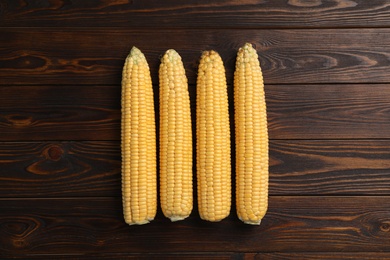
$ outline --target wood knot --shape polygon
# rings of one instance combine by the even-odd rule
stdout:
[[[60,160],[64,152],[62,148],[60,146],[56,145],[53,145],[46,149],[46,157],[51,160],[53,161],[57,161]]]
[[[322,4],[322,0],[289,0],[288,3],[289,5],[299,7],[314,7],[321,6]]]
[[[33,120],[31,116],[21,115],[13,114],[11,115],[6,115],[5,117],[8,122],[12,124],[12,126],[17,127],[26,127],[30,125],[31,125]]]
[[[13,240],[12,243],[15,248],[24,248],[26,245],[25,240],[21,238],[17,238]]]
[[[27,171],[33,174],[41,175],[45,175],[50,174],[50,175],[64,173],[68,171],[70,167],[69,158],[67,158],[67,150],[66,145],[58,144],[50,144],[42,148],[42,150],[39,156],[38,160],[37,160],[27,167]]]
[[[390,224],[389,222],[385,222],[381,224],[380,229],[381,231],[385,232],[389,232],[390,230]]]

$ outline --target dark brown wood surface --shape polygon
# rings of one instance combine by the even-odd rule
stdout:
[[[329,1],[313,0],[309,1],[299,0],[274,0],[270,1],[260,0],[223,0],[205,1],[187,0],[184,4],[181,0],[159,1],[115,0],[111,1],[62,1],[58,0],[25,2],[21,1],[3,0],[1,6],[3,10],[0,26],[53,27],[63,26],[72,27],[86,26],[91,27],[127,27],[152,28],[156,27],[171,28],[242,28],[263,28],[286,27],[290,28],[313,27],[360,27],[364,26],[377,27],[389,26],[390,11],[389,4],[386,0],[375,0],[371,1],[359,0],[339,0]]]
[[[390,212],[383,210],[390,207],[390,200],[385,197],[341,197],[271,196],[269,211],[260,226],[248,226],[239,221],[234,212],[220,223],[210,223],[200,220],[196,211],[187,219],[178,223],[171,222],[159,213],[153,222],[145,226],[129,226],[122,221],[121,198],[96,198],[86,197],[82,198],[34,199],[7,199],[1,200],[0,220],[2,224],[0,239],[3,251],[7,253],[34,254],[73,252],[74,254],[93,253],[114,253],[126,251],[143,253],[180,252],[275,252],[293,252],[342,251],[360,252],[363,247],[372,252],[390,251],[388,244],[390,237]]]
[[[374,139],[383,139],[390,138],[390,84],[309,84],[276,85],[269,84],[265,86],[268,111],[269,133],[271,139]],[[2,106],[2,115],[0,119],[0,141],[53,140],[59,141],[66,140],[120,140],[120,82],[116,85],[21,85],[12,85],[8,84],[1,86],[2,92],[0,99]],[[190,85],[190,94],[192,110],[195,114],[195,85]],[[156,84],[155,88],[156,98],[156,108],[158,104],[157,99],[158,88]],[[232,100],[232,85],[229,85],[230,100]],[[19,93],[29,93],[23,96]]]
[[[0,33],[5,40],[0,51],[0,64],[3,68],[0,72],[0,78],[4,84],[72,84],[76,83],[89,85],[120,84],[121,72],[125,58],[133,45],[141,47],[150,65],[154,84],[158,83],[157,75],[160,58],[168,48],[175,48],[181,55],[186,68],[189,83],[193,85],[196,81],[197,64],[202,51],[213,49],[219,52],[225,64],[228,83],[233,83],[232,79],[236,52],[245,42],[253,42],[258,52],[267,84],[332,83],[387,83],[390,70],[388,65],[390,49],[390,28],[316,29],[191,29],[186,30],[174,29],[157,30],[112,28],[24,28],[0,28]]]
[[[118,0],[114,1],[26,1],[0,0],[0,259],[287,259],[390,259],[390,4],[386,1],[343,0],[207,1]],[[120,107],[121,70],[126,56],[134,44],[144,52],[151,68],[157,111],[159,58],[167,49],[174,48],[182,55],[190,85],[192,116],[195,123],[195,86],[198,61],[202,51],[212,49],[220,53],[225,64],[229,96],[232,102],[233,74],[236,52],[245,41],[253,43],[259,55],[265,83],[270,143],[270,160],[269,209],[260,226],[248,226],[239,221],[235,213],[234,200],[230,216],[219,223],[209,223],[199,219],[196,203],[190,218],[172,224],[159,209],[155,221],[145,226],[128,226],[123,221],[121,204]]]
[[[75,197],[120,197],[120,141],[91,141],[75,142],[43,141],[41,142],[2,142],[0,148],[0,158],[2,165],[0,172],[0,183],[7,183],[0,190],[0,198],[24,198],[33,197],[38,198]],[[269,193],[276,196],[299,195],[385,195],[390,195],[390,140],[270,140],[270,178]]]

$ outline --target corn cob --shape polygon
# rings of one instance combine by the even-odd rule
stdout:
[[[230,130],[227,88],[224,65],[222,60],[218,53],[214,51],[204,51],[201,57],[198,70],[197,85],[196,114],[197,176],[198,204],[199,214],[202,219],[214,222],[222,220],[229,215],[231,204],[231,165]]]
[[[238,51],[234,76],[234,91],[235,125],[236,159],[236,195],[237,215],[243,222],[248,224],[259,225],[267,210],[268,204],[268,143],[267,120],[264,87],[262,73],[256,50],[248,43],[241,47]]]
[[[122,99],[121,103],[122,107],[121,135],[122,163],[122,190],[123,210],[125,222],[130,225],[139,224],[145,224],[154,219],[157,210],[156,155],[156,139],[155,124],[154,103],[152,83],[148,64],[142,52],[134,46],[125,61],[122,77]]]
[[[162,210],[164,215],[174,221],[183,220],[189,216],[193,208],[192,171],[192,133],[190,103],[188,89],[188,85],[184,67],[180,56],[175,50],[169,49],[162,58],[159,70],[160,90],[159,89],[160,119],[160,200]]]

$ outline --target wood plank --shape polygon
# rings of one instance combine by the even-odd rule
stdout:
[[[149,62],[154,83],[157,83],[159,59],[167,49],[174,48],[182,55],[190,84],[196,83],[196,74],[198,61],[202,50],[214,49],[220,53],[225,63],[228,83],[232,84],[233,71],[237,49],[246,42],[255,43],[262,66],[266,84],[299,83],[389,83],[390,65],[390,29],[379,29],[269,30],[225,30],[211,29],[206,31],[197,29],[179,30],[161,30],[89,29],[66,28],[59,30],[55,28],[2,28],[0,34],[3,40],[0,44],[0,84],[77,84],[119,85],[121,81],[121,71],[126,56],[133,45],[138,46],[145,54]]]
[[[69,259],[76,260],[99,259],[106,259],[110,260],[115,259],[132,259],[159,260],[163,259],[182,260],[197,260],[201,259],[218,260],[288,260],[292,259],[307,260],[348,260],[352,259],[361,260],[371,260],[390,259],[390,253],[384,252],[309,252],[289,253],[285,252],[267,253],[236,253],[196,252],[190,252],[188,253],[146,253],[136,254],[132,253],[124,254],[108,254],[104,253],[98,254],[86,254],[60,255],[56,254],[52,255],[48,254],[39,255],[28,255],[28,259],[48,259],[52,260],[54,257],[56,260]],[[8,255],[7,257],[14,259],[26,259],[25,255],[20,256],[18,255]]]
[[[106,142],[45,142],[37,143],[31,142],[9,143],[0,143],[0,162],[2,166],[0,169],[0,197],[36,197],[81,196],[85,197],[94,196],[120,196],[120,171],[121,167],[120,146],[120,142]]]
[[[354,253],[348,252],[317,252],[313,253],[309,252],[290,253],[286,252],[277,252],[275,253],[248,253],[244,254],[243,259],[247,260],[252,259],[257,260],[255,259],[268,260],[288,260],[292,259],[307,260],[347,260],[351,259],[362,260],[371,260],[390,259],[390,253],[386,252],[352,252]]]
[[[188,220],[173,223],[163,217],[160,213],[152,223],[142,226],[127,226],[122,219],[121,198],[32,199],[12,199],[0,200],[0,255],[11,254],[27,255],[34,254],[63,254],[136,253],[209,252],[332,252],[389,252],[390,227],[389,197],[300,197],[271,197],[268,212],[260,226],[248,226],[240,222],[233,212],[230,217],[218,223],[210,223],[200,220],[195,211]]]
[[[390,180],[389,176],[390,170],[390,140],[316,140],[310,141],[298,140],[276,141],[270,141],[270,194],[277,195],[324,195],[328,194],[337,195],[345,195],[364,194],[368,195],[383,194],[390,194]]]
[[[270,139],[363,139],[374,138],[381,139],[390,138],[390,93],[390,84],[341,84],[339,85],[266,85],[266,96],[268,112],[269,132]],[[1,91],[0,100],[0,141],[78,140],[120,140],[120,86],[58,85],[17,86],[13,85],[0,86]],[[190,94],[193,122],[195,122],[195,86],[190,85]],[[155,105],[158,110],[158,87],[155,85]],[[233,95],[232,86],[228,85],[229,97],[232,105]],[[233,115],[233,105],[229,107]]]
[[[368,85],[364,84],[360,85],[352,85],[278,85],[266,86],[266,94],[268,109],[268,115],[270,134],[271,138],[290,139],[346,139],[369,138],[390,138],[390,123],[389,119],[390,115],[390,85]]]
[[[64,86],[58,85],[20,86],[10,85],[8,86],[0,86],[0,133],[1,131],[0,140],[6,141],[15,140],[21,141],[44,140],[120,140],[120,86],[90,86],[68,85]]]
[[[91,142],[10,142],[0,143],[0,198],[12,198],[37,197],[41,198],[64,197],[76,197],[105,196],[120,197],[120,170],[120,142],[96,141]],[[379,195],[390,195],[390,140],[331,140],[325,141],[307,140],[270,140],[270,175],[269,194],[274,195]]]
[[[300,1],[296,0],[290,1],[277,0],[269,1],[241,1],[237,0],[223,1],[201,2],[194,0],[184,2],[177,0],[163,2],[154,0],[144,1],[54,1],[44,2],[38,1],[26,4],[22,1],[4,0],[2,4],[2,14],[0,22],[0,26],[25,27],[67,27],[72,26],[77,27],[81,25],[91,27],[127,27],[153,28],[157,27],[172,28],[276,28],[344,27],[377,27],[390,26],[390,9],[387,0],[366,1],[362,0],[354,1],[347,0],[331,1]]]
[[[103,252],[99,254],[72,254],[68,255],[65,253],[60,255],[56,254],[41,254],[33,255],[29,254],[27,258],[26,255],[22,255],[10,254],[5,256],[11,259],[47,259],[52,260],[54,259],[59,260],[67,259],[76,260],[97,260],[95,259],[110,260],[116,259],[119,260],[131,259],[140,260],[162,260],[166,259],[171,260],[197,260],[201,259],[214,260],[241,260],[244,255],[237,253],[233,253],[225,252],[227,253],[211,252],[202,252],[168,253],[129,253],[123,254],[119,253],[113,254],[107,254]]]

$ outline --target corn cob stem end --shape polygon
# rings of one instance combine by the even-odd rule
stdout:
[[[170,216],[169,219],[173,222],[180,221],[185,219],[189,216],[182,216],[179,215],[175,216]]]
[[[127,224],[131,226],[134,225],[142,225],[150,223],[150,221],[154,220],[152,219],[144,219],[146,220],[138,221],[126,221]]]
[[[260,225],[261,224],[261,220],[256,221],[246,220],[245,220],[239,219],[246,224],[253,225]]]
[[[230,214],[230,212],[226,213],[228,214],[224,214],[217,217],[204,216],[200,215],[200,218],[203,220],[211,222],[219,222],[223,220],[229,216]]]

